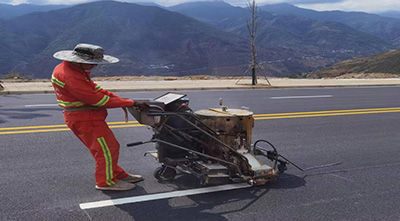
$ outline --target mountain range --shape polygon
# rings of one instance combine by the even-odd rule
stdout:
[[[258,12],[258,43],[262,46],[287,48],[295,51],[307,56],[321,56],[341,59],[348,57],[356,56],[359,54],[373,54],[392,47],[392,42],[388,39],[383,39],[369,33],[352,28],[340,22],[306,17],[287,14],[272,14],[265,11]],[[170,9],[205,22],[225,31],[244,37],[249,35],[246,22],[249,16],[249,10],[241,7],[234,7],[224,2],[195,2],[191,3],[186,3],[172,7]],[[292,6],[301,11],[302,9]],[[262,9],[268,6],[263,6]]]
[[[343,75],[356,74],[362,74],[366,75],[371,74],[392,74],[388,76],[400,75],[400,50],[390,50],[390,51],[369,57],[356,58],[343,61],[335,64],[327,68],[312,72],[306,75],[309,77],[314,78],[331,77],[338,77]]]
[[[246,41],[214,28],[191,18],[156,7],[151,7],[119,2],[105,1],[79,5],[59,10],[42,13],[29,14],[9,20],[1,25],[2,31],[8,35],[0,35],[0,40],[3,49],[0,53],[0,61],[4,62],[0,69],[3,74],[7,69],[17,73],[32,74],[36,77],[50,76],[52,69],[59,61],[52,58],[52,54],[59,50],[71,49],[79,42],[91,43],[103,46],[106,53],[118,57],[121,61],[118,65],[110,66],[106,65],[96,68],[99,73],[103,73],[126,75],[147,75],[168,73],[173,74],[185,73],[190,74],[202,74],[214,68],[217,73],[219,69],[228,68],[231,64],[242,65],[248,53]]]
[[[321,11],[323,12],[300,8],[286,3],[281,3],[283,4],[267,5],[260,7],[261,10],[267,11],[276,14],[290,15],[308,18],[320,21],[340,22],[341,23],[359,31],[365,32],[388,41],[392,43],[396,46],[400,46],[400,24],[399,19],[379,16],[379,15],[360,12],[327,11]]]
[[[99,66],[93,71],[100,75],[192,75],[201,74],[238,76],[243,74],[249,65],[250,57],[250,40],[246,24],[250,15],[248,9],[230,5],[224,2],[200,2],[186,3],[166,8],[155,5],[143,5],[110,1],[104,1],[50,9],[41,9],[35,12],[13,17],[4,17],[0,22],[0,76],[15,73],[36,78],[49,78],[54,67],[59,61],[51,57],[58,50],[72,49],[79,42],[91,43],[103,46],[106,54],[114,55],[121,60],[119,64]],[[328,19],[322,15],[316,16],[319,12],[306,10],[306,15],[300,13],[303,9],[288,5],[260,6],[257,40],[257,53],[259,62],[269,76],[284,76],[316,70],[349,58],[374,55],[398,47],[400,43],[396,35],[400,30],[400,20],[365,13],[355,14],[340,11],[339,19]],[[374,30],[364,30],[369,24]],[[284,7],[291,8],[292,12],[284,11]],[[0,12],[4,5],[0,5]]]
[[[70,6],[64,5],[37,5],[25,4],[15,5],[1,4],[0,2],[0,19],[8,19],[18,17],[27,14],[35,12],[44,12],[54,10],[56,10],[69,7]]]
[[[380,16],[394,18],[400,18],[400,12],[398,11],[387,11],[379,13]]]

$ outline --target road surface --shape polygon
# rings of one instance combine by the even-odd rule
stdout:
[[[400,187],[397,182],[400,178],[400,129],[400,89],[396,87],[378,87],[374,88],[302,89],[272,90],[196,91],[184,92],[190,100],[190,107],[195,110],[219,106],[219,98],[223,98],[224,105],[233,108],[247,107],[254,112],[255,122],[252,140],[265,139],[273,143],[284,156],[303,168],[313,169],[303,173],[292,166],[278,181],[259,187],[245,187],[233,190],[213,192],[200,186],[197,179],[188,175],[178,175],[175,180],[167,183],[159,183],[151,173],[160,165],[152,158],[143,156],[145,151],[154,150],[151,144],[128,148],[124,145],[131,142],[151,139],[152,132],[145,127],[138,125],[132,117],[128,124],[123,123],[123,112],[119,109],[110,110],[108,121],[121,145],[120,165],[129,172],[143,174],[145,179],[133,191],[119,192],[104,192],[94,189],[94,161],[88,151],[68,129],[63,121],[61,109],[56,106],[54,95],[12,95],[0,97],[0,177],[1,199],[0,220],[398,220],[400,216]],[[144,93],[120,93],[121,96],[136,99],[157,97],[164,92]],[[106,206],[110,199],[122,204],[114,206]],[[91,203],[100,203],[91,208],[84,208]],[[163,199],[163,193],[172,193]],[[317,168],[323,164],[330,167]]]

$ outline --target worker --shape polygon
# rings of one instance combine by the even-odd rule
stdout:
[[[73,50],[65,50],[56,52],[53,56],[57,59],[64,61],[54,68],[51,81],[57,98],[58,105],[64,108],[63,113],[66,124],[72,131],[89,150],[96,161],[96,167],[95,172],[96,184],[95,188],[99,190],[129,190],[135,188],[135,183],[144,179],[141,175],[128,174],[118,165],[119,151],[120,146],[113,133],[110,129],[105,121],[107,114],[106,108],[117,108],[143,105],[143,101],[136,101],[122,98],[102,88],[91,80],[90,75],[90,71],[99,64],[107,64],[116,63],[120,60],[115,57],[103,54],[102,47],[90,44],[77,44]]]

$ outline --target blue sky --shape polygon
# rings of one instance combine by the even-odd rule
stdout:
[[[281,3],[284,2],[290,3],[303,8],[307,8],[322,11],[332,10],[353,11],[376,12],[388,11],[393,10],[400,11],[400,0],[255,0],[258,5]],[[15,5],[24,3],[33,4],[76,4],[90,2],[95,0],[0,0],[0,3],[12,4]],[[203,1],[205,0],[120,0],[126,2],[153,2],[165,6],[170,6],[178,4],[188,2]],[[233,5],[238,6],[245,6],[248,0],[223,0],[226,2]]]

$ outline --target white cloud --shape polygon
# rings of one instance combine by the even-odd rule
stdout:
[[[346,0],[327,0],[323,1],[319,0],[285,0],[287,1],[283,1],[285,2],[293,4],[322,4],[331,3],[342,2]]]
[[[25,0],[11,0],[9,1],[1,1],[6,3],[8,4],[15,5],[17,5],[27,3],[27,1]]]
[[[317,10],[332,10],[355,11],[359,11],[372,12],[392,10],[400,10],[400,0],[256,0],[257,5],[271,4],[282,3],[284,2],[296,5],[302,7]],[[207,0],[131,0],[128,2],[154,2],[161,5],[168,6],[174,5],[186,2],[207,1]],[[232,5],[245,7],[247,2],[253,0],[223,0]],[[210,1],[216,1],[214,0],[208,0]]]
[[[342,2],[336,3],[320,4],[306,5],[298,4],[298,6],[316,10],[321,11],[335,10],[350,11],[354,11],[375,12],[379,12],[392,10],[396,10],[400,11],[400,1],[398,0],[365,0],[361,1],[357,0],[347,0]]]
[[[69,5],[85,3],[96,1],[99,1],[97,0],[46,0],[47,2],[47,4],[58,4]],[[35,0],[29,0],[32,2]]]
[[[11,0],[0,0],[0,4],[12,4],[13,1]]]
[[[400,11],[400,0],[255,0],[258,5],[281,3],[285,2],[293,4],[300,7],[312,9],[322,11],[335,10],[350,11],[354,11],[377,12],[391,10],[396,10]],[[77,4],[95,1],[96,0],[0,0],[0,2],[16,4],[27,3],[31,3],[40,2],[41,4],[47,1],[48,4]],[[165,6],[170,6],[179,4],[187,2],[206,1],[206,0],[118,0],[125,2],[153,2]],[[240,6],[244,7],[248,1],[253,1],[251,0],[223,0],[226,2],[235,6]],[[210,1],[217,1],[215,0],[209,0]]]

